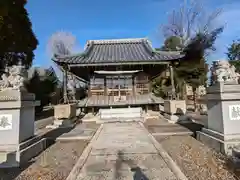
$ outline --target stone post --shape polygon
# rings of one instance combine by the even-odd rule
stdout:
[[[206,96],[208,111],[208,117],[207,126],[202,129],[202,131],[197,132],[197,139],[208,145],[218,151],[225,154],[230,155],[232,154],[232,148],[240,144],[240,88],[240,84],[227,84],[223,82],[219,82],[211,86],[207,90],[207,96]]]
[[[43,150],[37,145],[42,146],[41,143],[37,144],[36,140],[33,145],[31,140],[34,136],[35,106],[39,104],[35,102],[35,95],[28,93],[24,91],[9,89],[5,90],[0,92],[0,168],[11,167],[18,167],[21,163],[26,161],[35,156]]]

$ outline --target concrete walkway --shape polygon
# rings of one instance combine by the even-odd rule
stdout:
[[[148,132],[141,123],[134,122],[128,123],[110,123],[102,124],[86,149],[70,174],[67,180],[116,180],[120,179],[125,180],[148,180],[166,180],[187,179],[167,154],[151,135]]]

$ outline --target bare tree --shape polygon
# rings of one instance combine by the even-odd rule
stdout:
[[[166,39],[170,37],[175,36],[180,37],[183,47],[187,45],[188,43],[196,34],[201,33],[206,34],[210,32],[214,29],[216,25],[215,22],[217,18],[221,14],[221,10],[219,9],[214,11],[210,13],[207,13],[204,8],[202,0],[183,0],[183,4],[180,7],[180,8],[171,12],[168,18],[168,22],[167,24],[162,26],[162,28],[163,34]]]
[[[47,45],[47,50],[50,57],[53,57],[55,55],[69,55],[73,54],[77,46],[77,42],[76,37],[71,34],[72,33],[61,31],[55,33],[51,36]],[[60,66],[58,66],[58,67],[63,74],[62,75],[63,81],[62,79],[63,85],[63,97],[64,103],[67,103],[68,101],[68,95],[67,90],[68,78],[67,80],[68,74],[68,70],[63,68]]]
[[[72,54],[77,45],[77,41],[75,36],[68,32],[60,31],[55,33],[50,37],[47,47],[47,50],[51,57],[54,55],[68,55]]]

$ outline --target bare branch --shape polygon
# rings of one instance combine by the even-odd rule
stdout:
[[[47,50],[51,57],[55,54],[60,55],[69,55],[73,53],[75,46],[76,48],[77,42],[76,44],[77,40],[71,33],[67,32],[60,31],[55,33],[50,37],[47,47]]]
[[[216,26],[215,22],[221,13],[221,10],[217,10],[211,13],[210,14],[205,12],[203,4],[200,0],[184,0],[183,4],[182,4],[178,10],[173,10],[171,14],[169,15],[168,20],[168,24],[162,26],[162,31],[164,35],[165,38],[168,38],[172,36],[177,36],[181,38],[182,40],[183,45],[186,45],[189,41],[192,38],[198,33],[203,33],[205,34],[213,30],[213,27]]]

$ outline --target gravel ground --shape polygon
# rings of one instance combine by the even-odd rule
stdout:
[[[163,147],[177,164],[185,175],[191,180],[234,180],[238,179],[230,169],[227,164],[227,158],[221,154],[217,153],[190,136],[170,136],[166,137],[156,137],[157,141],[161,143]]]
[[[14,180],[12,179],[20,180],[65,180],[68,175],[85,148],[88,143],[89,142],[81,140],[74,142],[57,142],[51,146],[44,152],[32,160],[32,164],[27,167],[27,166],[19,168],[3,170],[0,170],[0,180]]]
[[[0,169],[0,180],[65,180],[75,164],[81,155],[84,149],[87,145],[89,141],[81,140],[77,140],[75,141],[71,141],[57,142],[51,146],[38,156],[34,158],[27,164],[18,168],[4,169]],[[93,122],[89,123],[83,123],[84,128],[88,128],[97,130],[100,125]],[[47,133],[44,131],[50,131],[47,129],[43,129],[38,133]]]
[[[213,150],[204,145],[192,137],[185,135],[180,136],[159,136],[155,137],[156,139],[163,147],[177,164],[185,175],[191,180],[238,180],[240,176],[236,176],[232,171],[227,159],[223,154],[217,153]],[[160,118],[156,119],[157,118],[153,118],[148,120],[144,123],[145,127],[151,130],[151,127],[156,126],[166,125],[166,121],[165,121]],[[194,132],[200,128],[196,127],[189,123],[187,128],[192,130]]]

